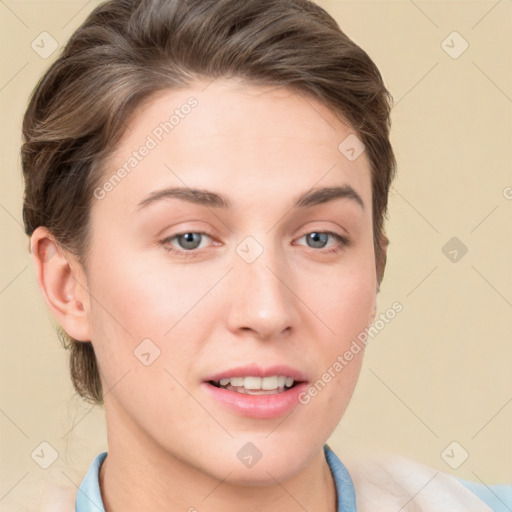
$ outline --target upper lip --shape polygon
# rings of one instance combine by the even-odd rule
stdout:
[[[267,367],[262,367],[256,364],[251,364],[249,365],[236,367],[211,375],[204,379],[206,382],[211,381],[217,382],[224,378],[237,377],[247,377],[251,376],[260,377],[282,376],[291,377],[297,382],[307,382],[307,377],[300,371],[287,365],[275,365]]]

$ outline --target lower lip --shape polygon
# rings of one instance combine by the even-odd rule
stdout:
[[[280,393],[263,395],[251,395],[216,387],[208,382],[204,382],[203,384],[215,399],[224,404],[228,408],[239,415],[261,419],[270,419],[279,417],[288,414],[300,403],[298,399],[299,394],[307,388],[307,383],[303,382],[286,391]]]

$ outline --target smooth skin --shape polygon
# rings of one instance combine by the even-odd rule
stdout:
[[[239,80],[221,79],[176,91],[164,90],[139,107],[129,120],[123,138],[104,167],[104,183],[143,145],[155,128],[193,95],[198,105],[109,192],[91,203],[91,244],[85,270],[70,253],[56,245],[46,227],[36,228],[31,241],[39,286],[58,323],[76,340],[92,342],[99,363],[107,422],[108,454],[99,476],[106,512],[171,511],[229,512],[234,511],[335,511],[335,486],[322,449],[347,407],[359,375],[363,350],[306,405],[299,403],[287,417],[257,419],[236,414],[211,397],[202,381],[211,374],[253,362],[263,367],[283,363],[303,371],[311,384],[317,381],[373,319],[376,305],[377,275],[373,243],[370,165],[365,153],[351,162],[337,148],[353,130],[317,101],[286,89],[249,85]],[[170,197],[138,207],[151,193],[170,187],[199,188],[227,196],[232,208],[208,206]],[[351,186],[365,205],[347,196],[309,207],[292,207],[299,196],[313,188]],[[147,338],[159,349],[161,355],[146,367],[133,352]],[[257,446],[263,456],[252,468],[243,465],[236,454],[248,441]],[[262,255],[249,264],[236,249],[248,236],[251,249],[262,247]],[[343,238],[330,235],[315,241],[310,234],[329,231]]]

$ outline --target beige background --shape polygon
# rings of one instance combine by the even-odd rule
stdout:
[[[369,53],[381,70],[395,99],[392,138],[398,161],[398,178],[392,190],[388,231],[391,241],[387,271],[379,298],[380,312],[397,300],[405,309],[369,343],[360,381],[348,410],[329,442],[342,459],[344,451],[381,447],[410,457],[448,473],[484,483],[512,482],[512,262],[512,175],[511,171],[512,111],[512,1],[325,1],[318,2],[338,19],[343,30]],[[0,510],[9,510],[7,503],[21,495],[26,484],[40,477],[78,483],[95,455],[106,448],[103,410],[80,402],[74,394],[67,373],[67,357],[53,330],[52,319],[39,293],[21,221],[22,185],[19,154],[21,118],[30,92],[57,52],[43,60],[31,47],[31,42],[46,30],[61,46],[98,1],[0,1],[1,75],[0,81],[2,185],[0,191],[0,223],[2,234],[0,277],[1,343],[0,450]],[[30,454],[45,440],[60,454],[56,462],[45,471],[35,463]],[[469,249],[459,261],[451,262],[441,249],[454,236]],[[447,465],[440,453],[454,440],[459,444],[445,458],[454,466],[466,450],[470,457],[456,470]],[[467,41],[466,52],[453,59]]]

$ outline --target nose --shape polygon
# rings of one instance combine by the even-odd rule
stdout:
[[[300,318],[298,307],[299,300],[293,289],[294,285],[292,273],[279,252],[266,248],[256,260],[249,263],[235,253],[234,269],[230,273],[230,280],[229,285],[231,298],[228,319],[229,329],[238,335],[249,332],[258,338],[266,340],[275,339],[288,335],[297,328]]]

